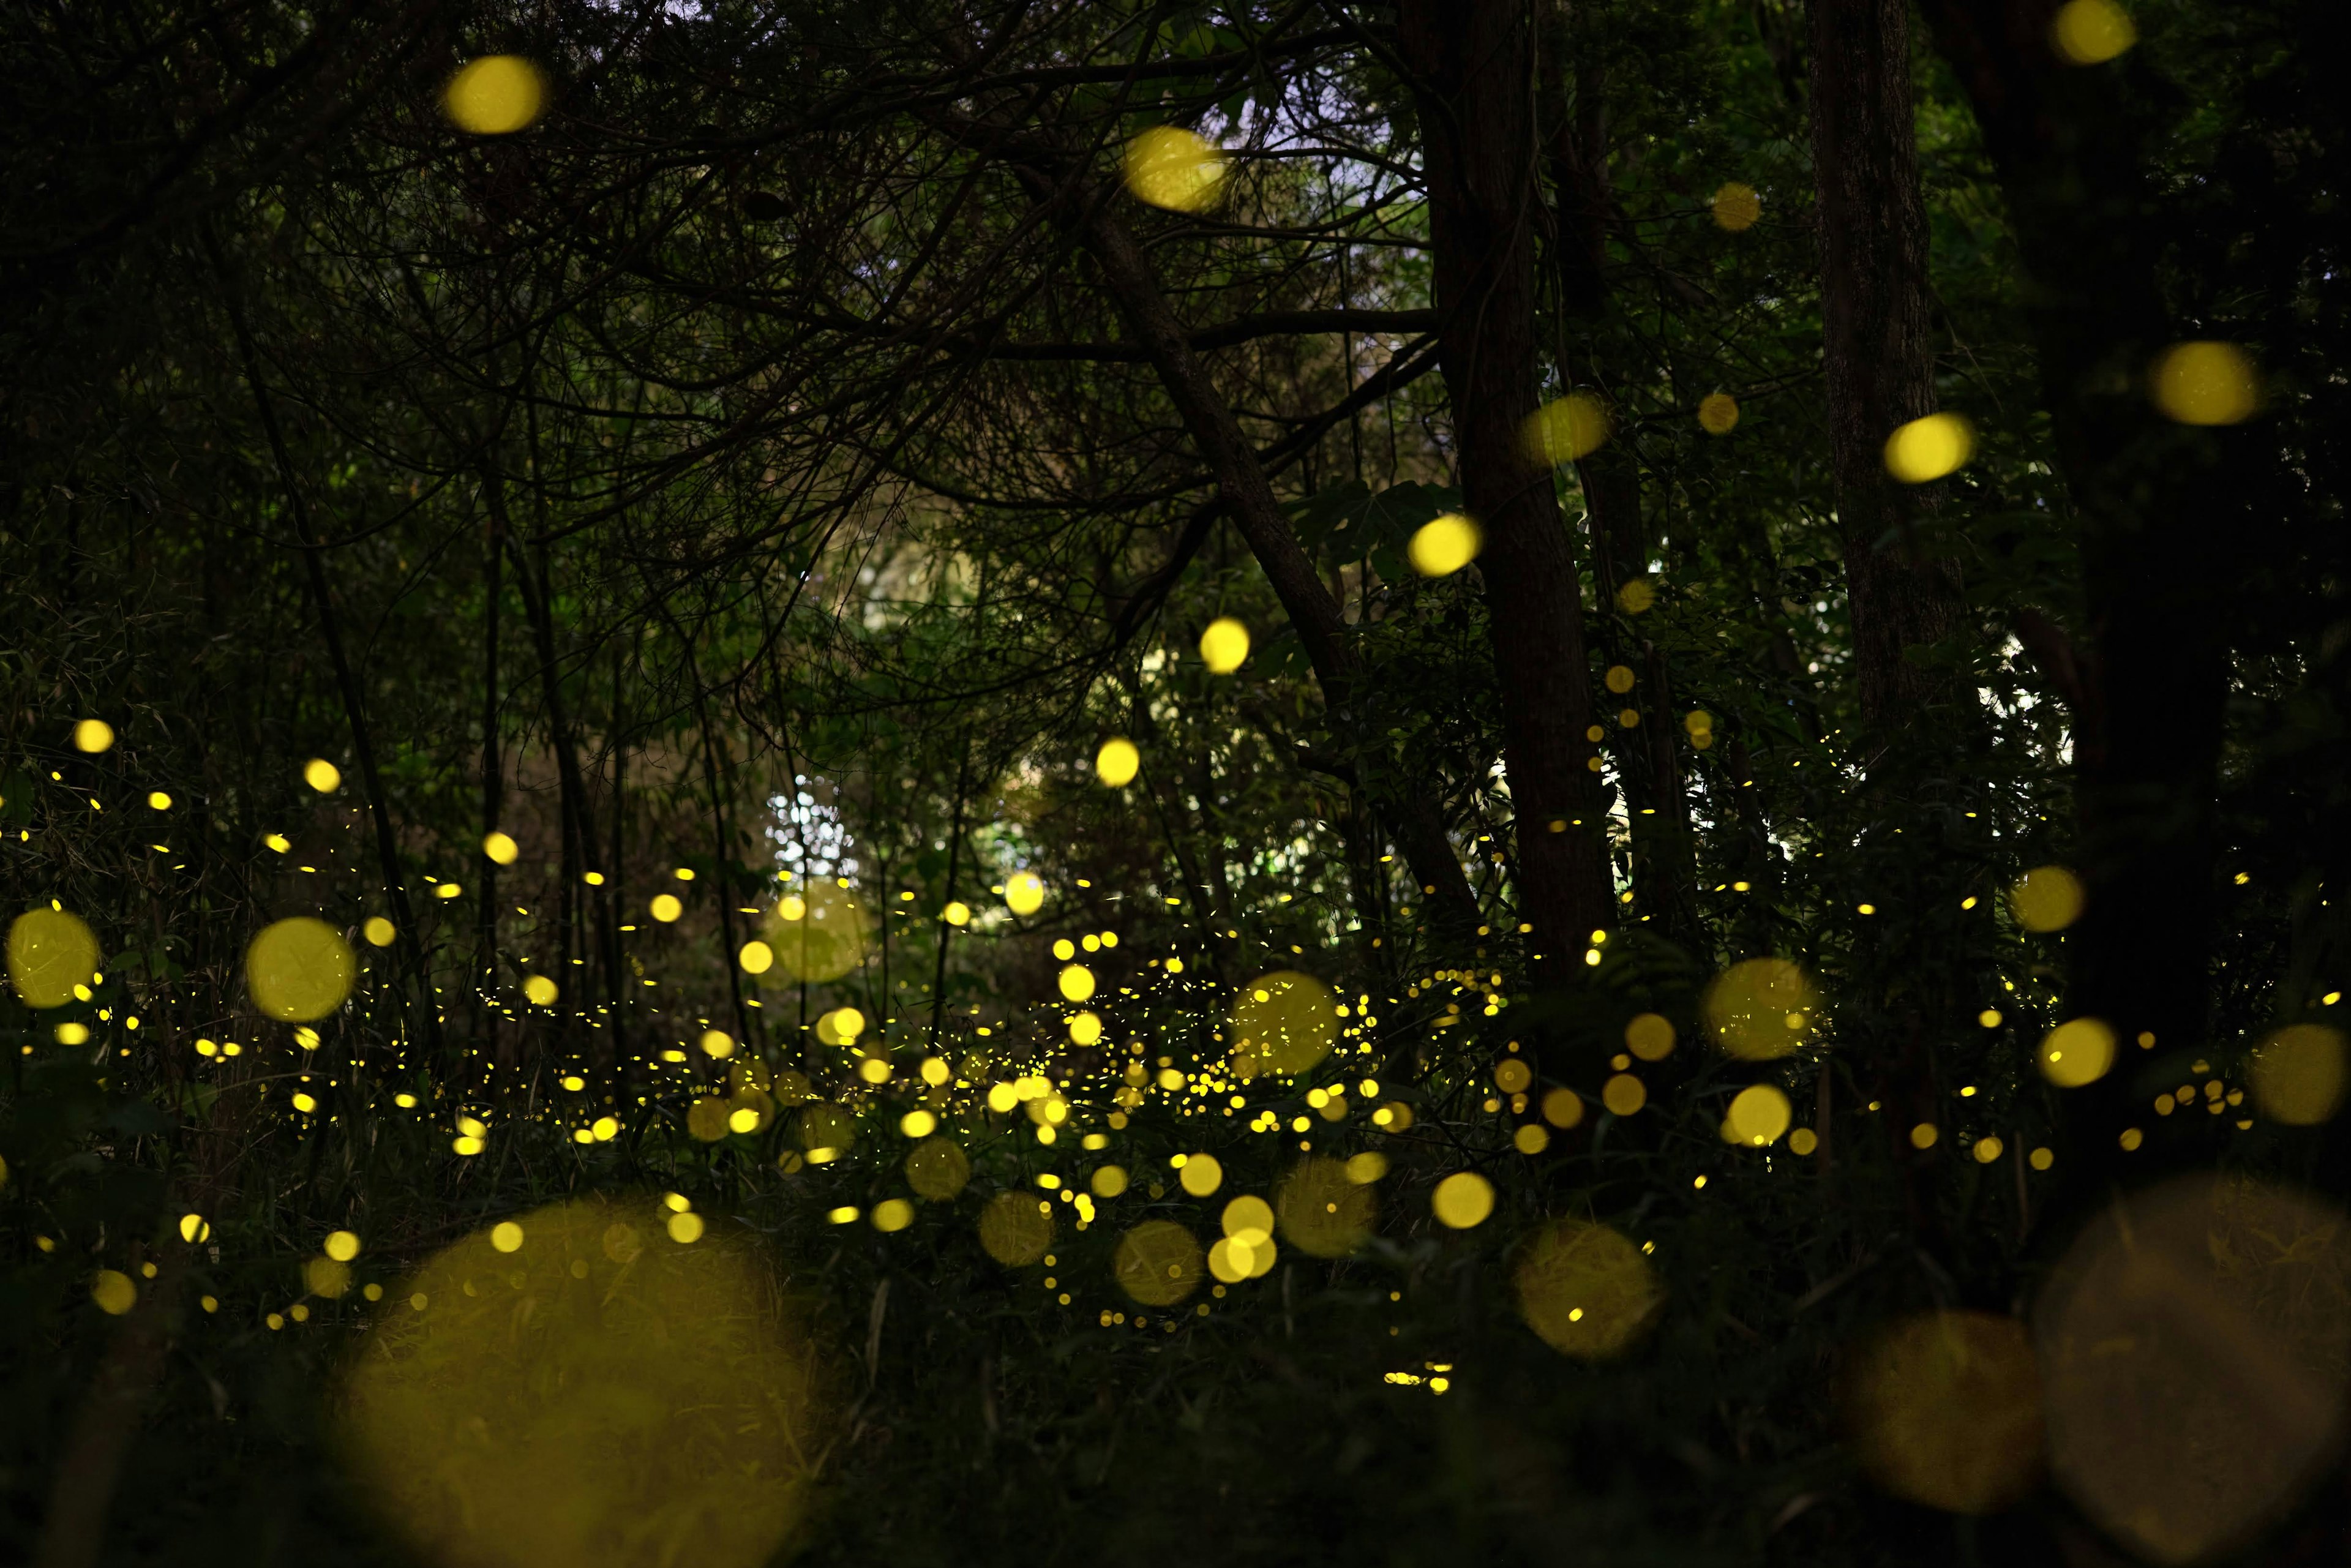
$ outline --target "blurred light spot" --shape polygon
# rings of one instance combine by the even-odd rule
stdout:
[[[546,87],[538,68],[528,60],[514,55],[493,55],[471,60],[454,76],[444,91],[444,104],[450,120],[460,131],[475,135],[508,135],[527,128],[540,115]]]
[[[978,1218],[978,1233],[983,1249],[998,1262],[1008,1267],[1023,1267],[1044,1256],[1055,1232],[1050,1205],[1023,1191],[999,1193],[984,1207]]]
[[[1179,1181],[1186,1192],[1196,1197],[1205,1197],[1214,1193],[1222,1184],[1223,1175],[1221,1164],[1213,1155],[1196,1154],[1189,1156],[1179,1169]]]
[[[539,975],[531,975],[526,978],[523,988],[528,1000],[534,1005],[544,1007],[552,1005],[558,998],[559,987],[551,978]]]
[[[1420,575],[1433,579],[1448,576],[1467,566],[1479,556],[1483,538],[1477,525],[1461,514],[1445,514],[1421,526],[1411,537],[1406,547],[1410,563]]]
[[[35,1009],[55,1009],[76,999],[76,987],[86,988],[102,960],[97,938],[88,925],[76,915],[56,909],[35,909],[16,916],[10,927],[5,955],[10,984],[25,1005]]]
[[[1583,1099],[1573,1089],[1562,1086],[1552,1090],[1545,1094],[1541,1103],[1541,1113],[1546,1121],[1555,1127],[1568,1129],[1580,1124],[1584,1113]]]
[[[911,1225],[914,1217],[914,1205],[902,1198],[889,1198],[876,1205],[872,1212],[871,1222],[877,1230],[886,1233],[900,1231]]]
[[[2085,888],[2076,875],[2063,866],[2046,865],[2027,872],[2010,890],[2010,905],[2020,925],[2031,932],[2043,934],[2063,930],[2078,921],[2085,903]]]
[[[911,1151],[904,1166],[909,1185],[918,1195],[932,1202],[947,1202],[958,1196],[970,1180],[971,1169],[969,1158],[959,1145],[946,1137],[927,1137]]]
[[[2115,58],[2133,47],[2138,35],[2129,15],[2114,0],[2070,0],[2059,10],[2052,25],[2052,42],[2060,57],[2075,66],[2095,65]]]
[[[392,923],[381,916],[371,916],[365,921],[361,928],[363,936],[371,945],[381,948],[390,946],[395,939],[396,932]]]
[[[1972,1147],[1973,1157],[1980,1164],[1991,1164],[2001,1156],[2004,1149],[2001,1140],[1996,1136],[1988,1135],[1978,1140]]]
[[[339,1230],[329,1234],[321,1249],[329,1260],[340,1263],[347,1263],[357,1257],[360,1249],[360,1240],[355,1233],[348,1230]]]
[[[1844,1402],[1855,1451],[1874,1482],[1896,1497],[1954,1512],[1980,1515],[1999,1511],[2029,1493],[2040,1477],[2043,1443],[2040,1379],[2024,1325],[2013,1318],[1976,1311],[1940,1311],[1902,1319],[1874,1336],[1846,1367]]]
[[[1552,467],[1579,459],[1604,445],[1613,432],[1613,416],[1606,402],[1593,392],[1578,391],[1545,404],[1522,423],[1520,434],[1521,454],[1532,466]]]
[[[665,924],[675,922],[682,915],[684,904],[676,896],[664,893],[654,896],[649,903],[649,912],[654,920]]]
[[[211,1233],[209,1223],[199,1214],[192,1212],[183,1216],[179,1222],[179,1231],[185,1242],[196,1244],[209,1239]]]
[[[1526,1245],[1514,1270],[1513,1281],[1521,1315],[1536,1334],[1562,1354],[1585,1360],[1605,1359],[1624,1352],[1654,1321],[1665,1297],[1647,1260],[1624,1235],[1604,1225],[1561,1218],[1541,1228]]]
[[[1332,1259],[1353,1253],[1369,1238],[1377,1209],[1376,1186],[1353,1178],[1346,1161],[1310,1156],[1302,1159],[1276,1185],[1272,1204],[1283,1239],[1310,1256]]]
[[[1702,429],[1711,435],[1728,434],[1739,423],[1740,410],[1736,399],[1728,394],[1718,392],[1704,397],[1698,406],[1698,418]]]
[[[1328,1054],[1338,1035],[1335,999],[1329,988],[1314,977],[1291,969],[1264,975],[1238,992],[1228,1033],[1232,1041],[1233,1071],[1244,1082],[1267,1072],[1291,1078],[1309,1071]]]
[[[1081,1011],[1072,1015],[1068,1023],[1069,1035],[1072,1043],[1081,1048],[1093,1046],[1103,1037],[1104,1026],[1100,1017],[1092,1011]]]
[[[1886,439],[1883,456],[1887,472],[1904,484],[1922,484],[1941,478],[1963,467],[1971,457],[1975,443],[1972,426],[1963,416],[1941,412],[1902,424]]]
[[[1113,1255],[1113,1273],[1119,1286],[1131,1299],[1148,1306],[1171,1306],[1184,1300],[1197,1287],[1207,1260],[1191,1231],[1170,1220],[1148,1220],[1130,1229],[1121,1238]]]
[[[1197,646],[1210,674],[1224,674],[1236,671],[1247,658],[1250,645],[1249,632],[1240,622],[1231,617],[1221,617],[1210,622],[1202,634]]]
[[[1476,1227],[1489,1218],[1494,1207],[1494,1191],[1489,1180],[1475,1172],[1460,1171],[1448,1176],[1437,1184],[1432,1196],[1432,1207],[1438,1221],[1454,1229],[1464,1229]]]
[[[246,956],[248,990],[256,1006],[267,1016],[284,1021],[303,1022],[325,1018],[339,1009],[349,995],[356,972],[356,958],[340,933],[319,920],[297,916],[269,925],[255,937]]]
[[[664,1221],[664,1230],[674,1243],[689,1246],[705,1235],[705,1224],[701,1216],[692,1211],[671,1213]]]
[[[2043,1040],[2037,1054],[2041,1070],[2046,1080],[2062,1088],[2076,1088],[2091,1083],[2103,1076],[2112,1066],[2116,1042],[2112,1029],[2099,1019],[2085,1018],[2067,1021],[2052,1030]]]
[[[1618,608],[1628,614],[1644,614],[1655,605],[1657,595],[1654,585],[1647,578],[1634,578],[1622,584],[1615,592]]]
[[[1097,753],[1095,763],[1097,777],[1104,785],[1113,788],[1123,787],[1134,779],[1139,771],[1140,751],[1132,741],[1122,737],[1114,737],[1103,742]]]
[[[864,965],[872,945],[872,919],[862,899],[838,879],[811,879],[801,893],[779,900],[764,938],[774,961],[792,978],[811,982],[831,981]]]
[[[1067,1001],[1081,1002],[1091,998],[1096,989],[1096,982],[1091,971],[1082,965],[1070,964],[1062,968],[1058,977],[1057,985],[1061,994]]]
[[[518,845],[511,836],[502,831],[493,831],[484,837],[482,847],[484,854],[494,862],[503,866],[513,864],[518,856]]]
[[[170,810],[172,804],[172,798],[166,792],[160,790],[150,792],[146,801],[153,810],[163,811]]]
[[[1108,1199],[1121,1196],[1127,1190],[1129,1183],[1128,1172],[1118,1165],[1107,1165],[1096,1169],[1090,1179],[1089,1187],[1094,1197]]]
[[[524,1240],[524,1228],[517,1221],[500,1221],[492,1228],[489,1234],[490,1243],[494,1249],[502,1253],[510,1253],[520,1249]]]
[[[1813,1153],[1819,1145],[1818,1135],[1810,1128],[1797,1128],[1789,1137],[1789,1147],[1793,1154],[1802,1156],[1807,1156]]]
[[[1702,1004],[1706,1020],[1719,1044],[1729,1055],[1752,1061],[1788,1056],[1809,1038],[1819,1003],[1808,977],[1795,963],[1777,956],[1744,960],[1725,970],[1708,988]]]
[[[86,718],[77,723],[72,732],[72,741],[77,749],[88,754],[99,754],[110,748],[115,741],[115,731],[104,721],[93,718]]]
[[[971,911],[968,905],[959,901],[953,901],[946,904],[942,912],[942,917],[948,925],[959,927],[967,924],[971,917]]]
[[[1214,203],[1224,181],[1226,159],[1221,151],[1196,134],[1177,127],[1163,126],[1144,130],[1128,143],[1122,161],[1125,186],[1137,199],[1159,208],[1186,213],[1199,213]]]
[[[1645,1107],[1647,1098],[1646,1086],[1640,1079],[1627,1072],[1618,1072],[1604,1082],[1601,1098],[1604,1107],[1612,1113],[1620,1117],[1635,1114]]]
[[[342,780],[340,771],[333,764],[322,758],[311,758],[303,768],[303,779],[307,785],[320,795],[331,794],[339,789]]]
[[[1712,200],[1711,212],[1714,222],[1721,228],[1729,232],[1741,232],[1751,227],[1761,219],[1761,197],[1752,187],[1743,183],[1729,182],[1719,188]]]
[[[2150,391],[2159,411],[2177,423],[2200,426],[2228,425],[2243,422],[2257,411],[2259,401],[2258,381],[2252,360],[2237,345],[2216,341],[2188,341],[2172,346],[2158,357],[2150,372]]]
[[[755,976],[766,973],[774,966],[776,953],[768,943],[755,939],[745,943],[738,951],[738,965],[745,973]]]
[[[2266,1116],[2289,1125],[2314,1125],[2331,1120],[2342,1105],[2346,1084],[2346,1044],[2343,1033],[2327,1025],[2306,1023],[2287,1026],[2272,1033],[2252,1055],[2249,1077],[2256,1103]]]
[[[2046,1388],[2051,1469],[2058,1486],[2091,1521],[2141,1556],[2169,1564],[2212,1557],[2245,1545],[2325,1471],[2338,1431],[2346,1356],[2351,1356],[2351,1262],[2343,1216],[2330,1204],[2246,1178],[2199,1175],[2113,1200],[2095,1214],[2042,1291],[2032,1325]]]
[[[1777,1141],[1787,1130],[1792,1121],[1792,1108],[1786,1094],[1773,1084],[1754,1084],[1742,1091],[1732,1101],[1726,1119],[1740,1143],[1750,1146],[1764,1146]]]
[[[129,1312],[136,1301],[137,1292],[135,1284],[128,1275],[115,1270],[99,1270],[94,1274],[90,1290],[91,1299],[100,1310],[110,1315],[120,1316]]]

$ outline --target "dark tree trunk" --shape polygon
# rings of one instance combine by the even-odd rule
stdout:
[[[1914,526],[1931,497],[1888,476],[1882,457],[1886,438],[1896,427],[1937,411],[1928,289],[1928,234],[1917,169],[1907,0],[1813,0],[1810,68],[1831,455],[1863,716],[1871,725],[1912,723],[1921,704],[1949,695],[1949,683],[1904,657],[1906,648],[1943,640],[1960,624],[1964,606],[1956,567],[1921,554]]]
[[[1537,984],[1557,979],[1593,928],[1607,925],[1612,915],[1600,792],[1585,733],[1593,719],[1579,576],[1550,472],[1521,455],[1520,429],[1537,406],[1534,242],[1540,200],[1534,168],[1531,27],[1525,6],[1502,0],[1405,0],[1397,11],[1403,53],[1417,77],[1442,356],[1467,505],[1487,535],[1481,561],[1502,710],[1506,768],[1517,819],[1520,913],[1533,926]]]

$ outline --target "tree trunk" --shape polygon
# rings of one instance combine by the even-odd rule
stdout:
[[[1493,653],[1501,696],[1506,769],[1518,823],[1520,911],[1533,926],[1537,984],[1557,980],[1591,931],[1612,917],[1602,801],[1585,732],[1593,721],[1579,575],[1549,472],[1521,455],[1520,428],[1536,408],[1534,216],[1538,209],[1531,110],[1532,37],[1525,6],[1504,0],[1404,0],[1398,10],[1401,47],[1417,78],[1442,352],[1466,503],[1486,533],[1482,564]]]
[[[1908,0],[1813,0],[1810,68],[1830,444],[1863,717],[1872,725],[1915,723],[1920,704],[1950,696],[1950,683],[1904,658],[1905,648],[1943,640],[1960,624],[1964,608],[1957,567],[1921,555],[1913,526],[1932,498],[1886,473],[1883,445],[1895,428],[1936,411],[1928,289],[1928,233],[1917,178],[1907,27]]]

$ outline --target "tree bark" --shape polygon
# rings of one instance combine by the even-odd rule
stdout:
[[[1950,682],[1905,659],[1905,649],[1946,639],[1961,622],[1964,606],[1957,568],[1920,553],[1914,524],[1932,505],[1930,494],[1896,480],[1884,468],[1883,445],[1895,428],[1937,411],[1928,289],[1928,233],[1917,169],[1907,0],[1813,0],[1810,68],[1830,444],[1863,717],[1872,726],[1916,722],[1919,705],[1950,695]]]
[[[1404,0],[1398,9],[1400,47],[1417,79],[1442,355],[1466,502],[1487,537],[1481,562],[1503,721],[1506,771],[1517,816],[1520,910],[1534,930],[1536,983],[1556,983],[1589,933],[1612,917],[1601,795],[1584,734],[1593,721],[1579,574],[1549,472],[1522,456],[1520,430],[1536,407],[1534,217],[1539,209],[1531,110],[1532,35],[1525,6],[1504,0]]]

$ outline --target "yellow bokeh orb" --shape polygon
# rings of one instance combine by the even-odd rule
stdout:
[[[1524,421],[1519,433],[1521,455],[1533,466],[1552,467],[1584,457],[1605,443],[1613,433],[1614,419],[1608,404],[1593,392],[1577,391],[1547,403]]]
[[[72,741],[78,750],[93,755],[104,752],[111,747],[116,738],[114,729],[103,720],[86,718],[77,723],[72,732]]]
[[[1561,1218],[1544,1227],[1528,1242],[1514,1270],[1513,1282],[1521,1315],[1541,1339],[1562,1354],[1585,1360],[1602,1360],[1619,1354],[1652,1324],[1665,1298],[1647,1258],[1625,1237],[1605,1225]]]
[[[1782,957],[1761,957],[1735,963],[1714,980],[1706,992],[1702,1008],[1710,1031],[1728,1054],[1747,1061],[1772,1060],[1791,1054],[1811,1036],[1818,1009],[1818,998],[1808,977],[1798,965]]]
[[[1238,989],[1228,1031],[1234,1073],[1245,1082],[1266,1072],[1292,1078],[1311,1069],[1329,1053],[1338,1035],[1335,997],[1321,980],[1299,971],[1282,970],[1263,976]]]
[[[1255,1195],[1243,1195],[1231,1199],[1221,1213],[1220,1223],[1225,1236],[1240,1239],[1253,1246],[1271,1236],[1276,1223],[1275,1209],[1266,1199]]]
[[[2346,1084],[2346,1041],[2342,1032],[2327,1025],[2300,1022],[2273,1031],[2252,1054],[2249,1077],[2255,1103],[2264,1116],[2291,1125],[2315,1125],[2332,1119],[2343,1104]]]
[[[392,946],[396,936],[396,930],[392,922],[381,916],[371,916],[363,923],[361,932],[365,940],[371,945],[381,948]]]
[[[1601,1098],[1604,1108],[1614,1115],[1625,1117],[1635,1114],[1646,1106],[1647,1100],[1646,1083],[1629,1071],[1611,1075],[1603,1084]]]
[[[737,963],[744,973],[756,976],[768,972],[775,964],[775,952],[768,943],[754,939],[744,944],[738,951]]]
[[[559,996],[559,988],[551,978],[539,975],[532,975],[526,977],[523,988],[527,999],[534,1005],[544,1007],[553,1004]]]
[[[1132,741],[1123,737],[1112,737],[1102,744],[1095,759],[1095,768],[1099,780],[1107,787],[1121,788],[1133,781],[1140,768],[1140,751]]]
[[[312,758],[304,766],[303,776],[306,784],[316,792],[322,795],[330,794],[340,788],[342,780],[340,770],[331,763],[322,758]]]
[[[649,903],[648,911],[655,921],[665,924],[674,923],[682,916],[684,905],[674,895],[664,893],[654,896]]]
[[[2064,930],[2079,920],[2085,903],[2085,891],[2078,876],[2063,866],[2046,865],[2027,872],[2010,890],[2009,904],[2019,924],[2028,931],[2042,935]]]
[[[874,1206],[870,1218],[874,1228],[884,1233],[893,1233],[906,1228],[913,1221],[915,1212],[913,1205],[903,1198],[889,1198]]]
[[[2220,426],[2241,423],[2256,413],[2259,404],[2258,377],[2252,359],[2236,344],[2215,341],[2190,341],[2173,345],[2157,358],[2150,373],[2150,391],[2159,411],[2175,422],[2198,426]]]
[[[1276,1185],[1272,1207],[1278,1218],[1281,1238],[1306,1254],[1320,1258],[1339,1258],[1354,1252],[1369,1239],[1377,1210],[1377,1190],[1372,1184],[1355,1181],[1346,1161],[1310,1156],[1302,1159]],[[1232,1217],[1228,1209],[1226,1225],[1231,1230]]]
[[[471,60],[454,76],[444,91],[444,104],[450,120],[461,131],[476,135],[502,135],[522,131],[539,118],[545,97],[545,82],[535,64],[520,56],[495,55]]]
[[[1475,1172],[1462,1171],[1450,1175],[1438,1183],[1432,1195],[1432,1210],[1441,1223],[1454,1229],[1471,1228],[1483,1222],[1493,1211],[1495,1197],[1491,1183]]]
[[[93,1301],[104,1313],[119,1317],[128,1312],[135,1303],[137,1296],[136,1285],[127,1274],[112,1270],[99,1270],[93,1275],[90,1294]]]
[[[330,1260],[347,1263],[357,1257],[360,1249],[360,1241],[356,1233],[347,1230],[339,1230],[329,1234],[321,1249]]]
[[[1089,1189],[1096,1197],[1113,1198],[1123,1194],[1129,1186],[1129,1176],[1125,1168],[1113,1164],[1099,1167],[1092,1173],[1089,1182]]]
[[[1562,1086],[1552,1090],[1545,1094],[1541,1103],[1541,1113],[1545,1121],[1554,1127],[1568,1129],[1580,1125],[1584,1114],[1583,1100],[1573,1089]]]
[[[1096,988],[1096,981],[1092,972],[1084,966],[1073,963],[1065,966],[1059,974],[1056,986],[1063,998],[1071,1002],[1082,1002],[1092,998]]]
[[[767,926],[763,940],[774,963],[798,981],[824,982],[838,979],[864,965],[873,946],[872,916],[854,891],[839,885],[838,880],[812,879],[802,893],[779,903]],[[788,915],[783,904],[796,900],[800,907],[797,917]]]
[[[836,1154],[844,1153],[853,1146],[856,1137],[856,1119],[843,1107],[834,1103],[820,1101],[804,1106],[795,1122],[795,1134],[801,1147],[807,1151],[830,1150]]]
[[[999,1193],[984,1207],[978,1219],[978,1234],[983,1248],[993,1260],[1007,1267],[1024,1267],[1042,1257],[1052,1241],[1055,1227],[1050,1205],[1027,1191]]]
[[[607,1568],[759,1568],[783,1545],[807,1513],[826,1403],[812,1341],[787,1318],[775,1273],[739,1239],[696,1247],[646,1247],[649,1234],[699,1217],[590,1199],[528,1215],[531,1248],[514,1254],[478,1232],[432,1258],[394,1296],[411,1301],[356,1342],[334,1406],[341,1448],[372,1508],[423,1560],[449,1568],[535,1568],[551,1563],[607,1564]]]
[[[1752,1084],[1733,1098],[1726,1119],[1738,1142],[1748,1146],[1766,1146],[1775,1142],[1787,1132],[1793,1117],[1787,1094],[1772,1084]]]
[[[1635,1056],[1644,1061],[1656,1061],[1664,1060],[1671,1054],[1677,1045],[1677,1031],[1669,1019],[1655,1012],[1644,1012],[1629,1020],[1623,1033],[1627,1050]]]
[[[2133,47],[2138,36],[2130,16],[2114,0],[2069,0],[2059,10],[2052,24],[2052,44],[2061,58],[2075,66],[2096,65],[2116,57]]]
[[[2083,1017],[2058,1025],[2045,1036],[2037,1052],[2041,1073],[2052,1083],[2062,1088],[2082,1087],[2104,1076],[2113,1064],[2116,1044],[2114,1030],[2102,1019]]]
[[[1646,577],[1636,577],[1623,583],[1616,591],[1616,603],[1625,613],[1636,615],[1647,612],[1656,602],[1657,591],[1652,581]]]
[[[1738,425],[1740,411],[1737,400],[1729,394],[1717,392],[1701,399],[1696,414],[1702,429],[1711,435],[1727,434]]]
[[[932,1202],[949,1202],[959,1195],[971,1178],[971,1165],[967,1155],[956,1143],[946,1137],[928,1137],[914,1146],[904,1165],[909,1185],[920,1196]]]
[[[246,976],[249,993],[256,1006],[269,1018],[290,1022],[309,1022],[327,1017],[340,1007],[349,995],[356,974],[356,957],[340,933],[321,921],[308,917],[296,917],[273,923],[256,936],[246,954]]]
[[[10,926],[5,958],[11,985],[26,1006],[37,1009],[55,1009],[76,999],[75,988],[89,986],[102,958],[98,941],[89,925],[74,915],[55,909],[36,909],[18,915]]]
[[[1204,1197],[1211,1195],[1222,1186],[1223,1173],[1221,1163],[1212,1155],[1196,1154],[1187,1157],[1178,1172],[1179,1183],[1186,1193],[1196,1197]]]
[[[1035,914],[1040,909],[1045,898],[1046,889],[1040,879],[1031,873],[1022,872],[1007,878],[1004,894],[1007,905],[1014,915],[1024,916]]]
[[[1482,533],[1475,523],[1461,514],[1445,514],[1421,526],[1409,538],[1406,554],[1414,570],[1426,578],[1441,578],[1458,571],[1476,559],[1482,545]]]
[[[1145,130],[1127,144],[1122,162],[1125,185],[1136,198],[1151,205],[1177,212],[1198,213],[1212,204],[1221,188],[1227,162],[1221,151],[1196,134],[1176,127],[1162,126]]]
[[[1091,1011],[1080,1011],[1070,1018],[1068,1024],[1069,1037],[1073,1044],[1081,1048],[1090,1047],[1099,1042],[1104,1034],[1104,1026],[1101,1017]]]
[[[1896,428],[1884,444],[1885,467],[1893,477],[1906,484],[1923,484],[1947,476],[1966,465],[1974,451],[1974,432],[1970,421],[1956,413],[1939,413],[1909,422]]]
[[[1713,197],[1710,209],[1713,221],[1727,232],[1741,232],[1753,226],[1761,218],[1761,196],[1750,185],[1738,182],[1729,182],[1720,186]]]
[[[1144,1305],[1160,1307],[1174,1305],[1189,1296],[1198,1285],[1207,1260],[1196,1239],[1186,1228],[1168,1220],[1147,1220],[1131,1228],[1121,1239],[1113,1253],[1113,1273],[1119,1286],[1132,1299]]]
[[[1998,1511],[2023,1497],[2039,1479],[2043,1445],[2040,1378],[2024,1325],[2015,1319],[1978,1311],[1947,1310],[1901,1319],[1872,1337],[1844,1368],[1844,1405],[1855,1450],[1870,1479],[1893,1495],[1952,1512],[1979,1515]]]
[[[494,831],[484,837],[481,849],[487,859],[500,865],[512,865],[518,856],[518,845],[511,836],[502,831]]]
[[[1247,658],[1250,648],[1250,637],[1247,629],[1238,620],[1229,617],[1221,617],[1210,622],[1200,637],[1198,650],[1210,674],[1226,674],[1238,670]]]

